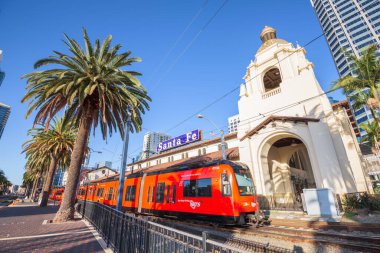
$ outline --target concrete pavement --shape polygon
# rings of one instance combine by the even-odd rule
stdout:
[[[44,208],[39,208],[36,203],[19,203],[15,205],[6,207],[0,209],[0,252],[68,252],[105,252],[93,234],[97,232],[91,229],[80,219],[70,222],[58,224],[50,223],[58,209],[58,206],[48,206]]]

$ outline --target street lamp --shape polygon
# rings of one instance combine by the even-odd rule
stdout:
[[[89,151],[87,155],[85,165],[84,163],[84,168],[88,168],[89,163],[90,159],[91,153],[95,153],[102,154],[102,151],[97,151],[89,147]]]
[[[204,119],[210,122],[216,129],[220,131],[221,137],[220,135],[221,141],[222,157],[223,160],[226,160],[226,145],[224,137],[224,131],[217,126],[213,121],[207,118],[203,115],[198,113],[197,118],[202,119]]]
[[[131,106],[127,106],[127,117],[125,125],[124,138],[124,143],[122,155],[121,165],[119,177],[119,184],[118,193],[117,204],[116,208],[118,211],[122,211],[122,198],[124,186],[124,182],[126,166],[127,157],[128,149],[129,135],[131,120],[131,116],[132,110]]]

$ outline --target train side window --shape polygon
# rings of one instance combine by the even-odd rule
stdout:
[[[152,197],[151,202],[154,202],[154,200],[155,188],[153,185],[152,190]]]
[[[148,188],[147,198],[147,202],[151,201],[150,200],[150,185]]]
[[[203,178],[205,179],[191,180],[185,180],[184,183],[184,187],[183,196],[186,197],[211,197],[211,178]]]
[[[173,185],[172,196],[172,203],[175,203],[176,201],[176,185]]]
[[[127,186],[125,198],[126,201],[134,201],[135,199],[136,186],[134,185],[132,186]]]
[[[231,187],[227,173],[222,173],[221,176],[222,192],[222,196],[231,196],[232,193],[231,188]]]
[[[168,184],[167,189],[166,202],[169,203],[170,201],[170,187]]]
[[[134,185],[135,186],[131,186],[130,199],[131,201],[135,201],[136,186]]]
[[[97,196],[100,197],[101,197],[103,192],[103,188],[99,188],[97,192]]]
[[[157,203],[163,203],[164,201],[164,195],[165,187],[165,183],[160,183],[158,184],[157,185],[156,200]]]
[[[111,200],[113,195],[113,188],[112,186],[109,190],[107,198],[107,200]]]

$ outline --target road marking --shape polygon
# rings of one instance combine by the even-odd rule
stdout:
[[[48,220],[44,220],[42,224],[44,225],[47,224]]]
[[[0,241],[10,240],[14,240],[27,239],[36,238],[51,237],[64,235],[71,234],[79,234],[88,233],[92,233],[91,231],[87,230],[83,231],[83,230],[81,231],[73,231],[61,233],[48,234],[44,234],[31,236],[22,236],[16,237],[0,238]]]

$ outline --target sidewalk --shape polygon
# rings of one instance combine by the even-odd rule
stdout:
[[[92,230],[81,220],[58,224],[49,223],[48,221],[53,219],[55,214],[58,210],[58,206],[50,206],[43,208],[39,208],[36,203],[19,203],[14,206],[4,207],[0,209],[0,252],[63,252],[67,253],[84,252],[105,252],[95,237]]]

